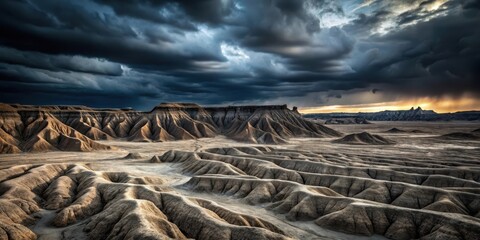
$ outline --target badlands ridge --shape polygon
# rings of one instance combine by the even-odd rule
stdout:
[[[431,162],[421,158],[411,158],[406,162],[395,157],[351,155],[260,147],[247,147],[208,148],[198,152],[174,150],[152,157],[149,169],[169,165],[169,174],[176,172],[188,179],[178,185],[170,185],[169,175],[145,176],[136,176],[126,172],[92,170],[88,165],[63,163],[36,165],[23,165],[0,169],[0,239],[36,239],[39,232],[44,239],[270,239],[304,239],[297,231],[288,231],[294,226],[311,226],[364,236],[380,235],[392,239],[478,239],[480,235],[480,171],[477,167],[463,168],[450,165],[476,166],[479,160],[447,161]],[[252,208],[264,209],[264,214],[247,214],[230,208],[228,204],[214,202],[226,197],[230,204],[237,202],[245,209]],[[280,222],[286,221],[293,225],[280,227]],[[309,234],[314,235],[321,233],[318,229]],[[51,230],[45,231],[45,223]]]
[[[196,104],[184,103],[164,103],[157,106],[150,112],[114,109],[95,109],[84,107],[58,106],[34,106],[1,104],[0,109],[0,153],[7,153],[52,151],[56,150],[69,151],[107,150],[111,147],[91,141],[98,140],[123,139],[128,141],[145,142],[159,142],[213,137],[217,135],[224,135],[235,140],[253,143],[272,144],[285,143],[288,138],[295,137],[312,137],[341,136],[339,132],[309,120],[304,119],[297,111],[288,109],[286,105],[258,106],[234,106],[210,108],[203,108]]]
[[[312,120],[305,120],[295,109],[291,110],[284,106],[244,106],[204,108],[194,104],[165,103],[148,112],[117,109],[94,109],[83,107],[39,107],[1,104],[0,115],[0,151],[0,165],[0,240],[35,239],[263,239],[428,239],[480,239],[480,155],[478,122],[418,123],[407,122],[360,124],[335,124],[330,129]]]

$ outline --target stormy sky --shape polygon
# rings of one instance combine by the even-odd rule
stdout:
[[[194,102],[204,105],[237,104],[274,104],[285,103],[306,109],[333,105],[356,106],[383,106],[388,103],[416,103],[423,101],[452,104],[466,102],[469,109],[480,103],[480,1],[470,0],[409,0],[395,1],[375,0],[311,1],[289,0],[97,0],[68,1],[47,0],[2,0],[0,4],[0,102],[28,104],[71,104],[98,107],[131,107],[146,110],[161,102]]]

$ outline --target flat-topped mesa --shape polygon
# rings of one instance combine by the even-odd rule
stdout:
[[[262,114],[275,112],[279,113],[284,114],[296,113],[289,109],[286,104],[283,105],[250,105],[236,106],[214,107],[206,107],[205,109],[212,117],[218,126],[223,127],[231,121],[235,119],[241,120],[245,120],[248,118],[260,117],[264,115]]]
[[[59,116],[71,114],[92,113],[97,113],[120,112],[137,112],[130,107],[118,108],[95,108],[79,105],[71,105],[73,106],[65,105],[28,105],[12,104],[8,104],[0,103],[0,114],[4,115],[10,113],[22,113],[26,114],[33,113],[45,113],[47,112],[54,115]]]
[[[259,106],[251,105],[246,105],[242,106],[237,106],[215,107],[210,107],[204,108],[211,116],[215,122],[220,128],[224,128],[228,126],[232,121],[237,120],[243,121],[250,118],[255,117],[262,117],[264,113],[281,112],[284,114],[287,114],[292,111],[288,109],[286,105],[257,105]]]
[[[209,107],[205,107],[205,111],[206,110],[210,112],[221,111],[228,111],[232,110],[249,112],[253,112],[259,110],[289,110],[286,104],[282,104],[284,105],[245,105],[235,106]]]
[[[149,112],[143,114],[151,117],[155,117],[180,120],[191,122],[195,121],[199,123],[203,123],[209,125],[204,127],[210,128],[214,132],[215,125],[212,120],[210,114],[201,106],[197,104],[193,103],[161,103],[155,107]],[[210,135],[205,137],[211,137]]]
[[[94,109],[88,107],[79,105],[77,106],[73,106],[51,105],[31,105],[9,104],[5,104],[1,103],[0,106],[0,112],[17,111],[23,111],[21,110],[28,111],[69,111],[92,110]]]
[[[203,108],[199,105],[194,103],[178,103],[172,102],[174,103],[164,102],[166,103],[161,103],[153,108],[150,112],[151,113],[156,111],[173,110],[178,110],[176,111],[185,110],[196,110],[201,109]]]
[[[205,108],[209,112],[213,120],[223,134],[235,140],[266,144],[277,144],[286,143],[288,138],[299,137],[323,137],[340,136],[341,134],[332,129],[305,119],[295,110],[288,109],[286,105],[269,105],[265,106],[234,106],[211,108]]]
[[[387,110],[376,112],[367,112],[349,113],[345,112],[335,113],[323,113],[305,114],[304,116],[307,118],[318,118],[327,120],[333,118],[361,118],[365,119],[369,121],[427,121],[456,119],[461,120],[473,120],[478,119],[480,113],[476,112],[469,113],[465,112],[452,113],[444,114],[439,114],[432,110],[424,110],[419,107],[415,108],[413,107],[408,110]]]

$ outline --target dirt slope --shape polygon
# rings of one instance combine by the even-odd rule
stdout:
[[[95,172],[82,165],[55,164],[38,166],[26,165],[0,170],[0,174],[3,178],[0,184],[1,193],[0,200],[0,239],[36,239],[38,235],[26,226],[35,224],[34,214],[47,210],[55,210],[54,216],[50,224],[54,227],[61,228],[56,238],[62,238],[74,234],[78,238],[84,237],[90,239],[237,239],[290,239],[283,231],[267,221],[232,211],[222,207],[208,200],[181,196],[162,186],[164,180],[160,177],[134,177],[122,172]],[[77,224],[83,220],[87,221],[82,224]]]
[[[361,132],[363,133],[358,133],[350,134],[340,139],[335,140],[332,142],[337,143],[345,144],[360,145],[385,145],[394,144],[395,142],[379,135],[369,134],[371,133],[365,132]]]

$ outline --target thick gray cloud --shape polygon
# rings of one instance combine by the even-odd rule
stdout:
[[[94,58],[88,58],[81,56],[51,55],[35,52],[23,51],[19,51],[15,49],[0,47],[0,61],[3,63],[26,66],[31,68],[44,69],[52,71],[66,71],[83,72],[106,75],[119,76],[123,74],[122,66],[117,63],[113,63],[106,60]]]
[[[186,1],[182,0],[88,0],[80,1],[28,0],[10,1],[0,1],[0,85],[0,101],[33,104],[83,104],[100,107],[113,107],[128,106],[147,109],[157,102],[168,101],[194,101],[202,104],[243,103],[269,103],[293,99],[305,107],[325,102],[317,99],[342,99],[343,93],[362,90],[375,94],[381,85],[381,93],[406,97],[425,97],[460,96],[466,93],[480,95],[480,30],[477,25],[480,21],[480,9],[477,1],[463,0],[423,0],[391,1],[367,0],[361,3],[357,1],[231,0]]]

